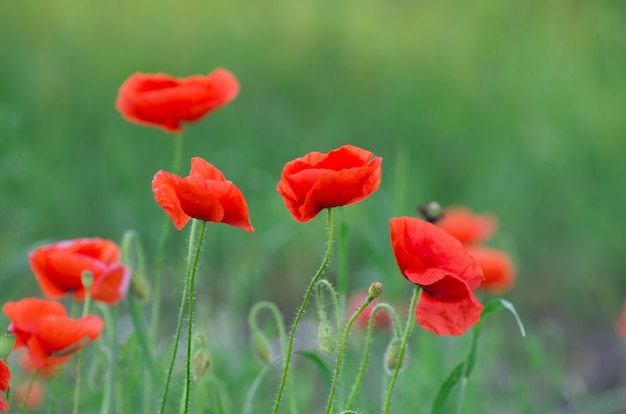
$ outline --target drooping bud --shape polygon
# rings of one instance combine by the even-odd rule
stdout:
[[[388,374],[392,376],[397,364],[400,363],[400,368],[403,367],[406,360],[407,351],[405,347],[405,352],[403,356],[402,361],[399,361],[401,346],[401,339],[398,337],[394,337],[389,344],[386,351],[384,355],[384,367]]]
[[[422,204],[417,207],[417,211],[423,216],[425,220],[431,223],[434,223],[443,218],[444,212],[441,206],[438,202],[434,201],[430,201]]]
[[[269,363],[271,360],[271,351],[269,341],[265,334],[261,330],[255,329],[252,335],[252,346],[254,355],[263,363]]]
[[[198,381],[205,377],[209,369],[211,364],[209,351],[205,346],[195,351],[191,362],[192,374],[194,381]]]
[[[133,273],[130,284],[130,292],[138,301],[143,302],[150,298],[150,287],[149,283],[147,279],[144,274],[138,273]]]
[[[336,338],[331,325],[328,320],[323,319],[320,323],[318,327],[318,342],[319,350],[324,353],[328,355],[332,355],[334,353],[336,345]]]
[[[6,360],[6,359],[11,353],[14,347],[16,339],[15,335],[11,332],[2,332],[0,335],[0,359]]]
[[[373,282],[370,286],[368,290],[368,295],[373,298],[379,297],[383,292],[384,291],[384,287],[382,283],[378,282]]]

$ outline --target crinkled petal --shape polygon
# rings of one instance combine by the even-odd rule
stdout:
[[[96,280],[95,279],[91,289],[91,294],[94,300],[106,303],[108,305],[113,305],[120,301],[127,293],[131,279],[131,272],[129,268],[121,264],[117,264],[110,267]]]
[[[224,216],[224,208],[214,193],[209,190],[208,185],[209,180],[205,180],[200,174],[194,174],[180,180],[176,189],[176,193],[183,211],[189,216],[197,219],[214,222],[221,222]]]
[[[177,188],[182,178],[162,170],[155,174],[152,183],[152,188],[155,199],[157,202],[172,220],[176,229],[181,230],[191,218],[190,216],[183,211],[177,193]]]
[[[7,302],[3,307],[3,311],[11,323],[14,329],[22,332],[33,333],[38,330],[42,318],[49,315],[62,316],[66,316],[67,314],[65,309],[61,303],[54,301],[37,298],[26,298],[16,302]]]
[[[193,157],[191,160],[191,169],[189,175],[198,174],[204,178],[210,180],[226,181],[223,173],[211,164],[206,161],[200,157]]]
[[[4,392],[7,390],[11,376],[11,372],[9,368],[5,363],[4,361],[0,360],[0,391]]]

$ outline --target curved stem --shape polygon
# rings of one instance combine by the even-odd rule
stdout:
[[[325,279],[321,279],[317,284],[317,292],[318,308],[320,315],[320,320],[325,319],[325,312],[323,300],[323,295],[321,287],[324,286],[328,289],[331,294],[334,306],[336,319],[337,341],[338,344],[340,340],[341,320],[341,314],[339,301],[337,293],[332,285],[329,281]]]
[[[193,334],[193,315],[194,293],[195,278],[200,254],[205,232],[207,221],[202,221],[199,237],[197,244],[193,266],[191,270],[189,286],[189,305],[188,316],[187,349],[186,372],[185,392],[184,394],[185,400],[183,413],[188,413],[191,393],[191,382],[192,372],[191,367]]]
[[[22,400],[20,407],[20,413],[22,413],[28,402],[29,397],[32,390],[33,385],[38,375],[39,371],[39,369],[35,369],[30,381],[25,395],[23,399]]]
[[[362,359],[356,379],[354,383],[349,397],[344,410],[349,410],[356,396],[366,368],[368,360],[372,334],[375,321],[375,317],[378,311],[382,309],[386,309],[392,317],[394,325],[395,336],[398,337],[401,335],[400,326],[396,312],[388,303],[378,303],[372,310],[370,317],[363,355]]]
[[[368,296],[364,302],[352,316],[348,322],[344,331],[343,339],[338,349],[335,371],[325,413],[330,414],[334,403],[334,399],[342,364],[343,354],[346,347],[348,337],[352,326],[358,317],[369,304],[373,301],[374,297]]]
[[[172,374],[181,334],[182,324],[189,287],[189,275],[191,263],[191,259],[193,252],[193,247],[195,243],[195,235],[197,231],[198,221],[194,219],[192,221],[192,225],[190,233],[189,242],[187,261],[187,270],[185,278],[180,308],[179,309],[178,321],[174,341],[174,345],[167,375],[165,386],[161,403],[160,414],[164,413]]]
[[[401,344],[400,351],[398,357],[398,362],[395,367],[388,390],[386,399],[384,412],[385,414],[389,413],[391,398],[397,377],[403,361],[407,343],[414,323],[415,318],[412,310],[415,309],[421,288],[416,285],[408,311],[408,315],[404,333]]]
[[[311,280],[305,294],[302,305],[299,309],[291,329],[285,361],[281,382],[274,406],[273,413],[276,414],[278,411],[287,378],[294,342],[296,329],[300,320],[302,317],[312,291],[317,281],[325,269],[328,263],[331,254],[333,241],[333,232],[332,209],[328,209],[328,237],[327,250],[321,265],[316,273]]]
[[[78,412],[81,378],[81,366],[83,354],[83,350],[79,349],[77,357],[76,372],[76,378],[74,394],[73,401],[73,414],[77,414]],[[89,310],[91,303],[91,298],[90,289],[85,289],[85,294],[82,318],[88,315]]]
[[[153,342],[156,342],[158,332],[160,312],[160,305],[161,275],[161,271],[165,250],[169,236],[172,227],[170,217],[164,216],[155,262],[153,285],[153,293],[151,307],[150,330],[150,335]],[[179,172],[183,151],[183,134],[179,133],[174,136],[175,144],[171,174],[178,174]]]
[[[108,336],[109,346],[111,350],[110,359],[107,365],[106,378],[103,389],[103,394],[100,411],[101,414],[106,414],[110,412],[110,406],[114,396],[113,394],[115,379],[115,373],[117,365],[117,321],[119,312],[117,306],[113,307],[114,316],[112,314],[111,309],[105,305],[100,305],[99,307],[105,321],[105,325]]]

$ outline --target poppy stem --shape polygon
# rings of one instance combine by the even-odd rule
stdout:
[[[326,414],[332,413],[333,405],[342,363],[344,351],[346,347],[348,337],[352,326],[358,317],[373,300],[374,296],[368,296],[361,306],[357,309],[348,322],[345,328],[343,338],[338,348],[335,371],[331,388],[328,399],[326,410]]]
[[[23,399],[22,400],[20,407],[20,413],[22,413],[28,402],[33,385],[38,375],[39,371],[39,369],[35,369],[30,381],[25,395]]]
[[[185,306],[187,299],[189,287],[189,276],[193,251],[193,247],[195,243],[195,238],[197,231],[198,221],[194,219],[192,222],[189,239],[187,262],[187,267],[183,290],[179,311],[178,320],[174,342],[174,346],[167,375],[161,404],[160,413],[164,414],[174,364],[179,344],[185,308]]]
[[[192,350],[193,334],[192,336],[193,320],[194,288],[198,262],[204,237],[205,230],[207,225],[207,221],[202,221],[202,225],[200,231],[193,264],[189,277],[189,299],[187,345],[186,376],[185,389],[183,394],[185,398],[184,409],[183,413],[187,414],[189,410],[191,391],[191,382],[192,372],[191,368]]]
[[[400,328],[400,323],[397,315],[393,307],[386,303],[379,303],[374,306],[371,313],[363,352],[363,356],[356,379],[354,383],[349,397],[344,410],[349,410],[356,396],[366,368],[369,356],[369,352],[375,319],[376,314],[382,309],[387,310],[392,317],[395,333],[394,337],[400,337],[401,333]]]
[[[284,390],[287,379],[296,331],[298,324],[304,313],[305,308],[318,279],[324,271],[329,261],[332,250],[333,238],[333,220],[332,209],[328,208],[328,235],[327,250],[321,265],[316,273],[311,280],[304,297],[303,302],[297,313],[295,320],[292,326],[289,338],[283,373],[278,393],[276,397],[274,406],[273,413],[277,414]]]
[[[415,318],[413,311],[416,307],[418,298],[420,297],[421,288],[416,285],[408,310],[407,320],[404,333],[400,347],[400,351],[398,357],[387,393],[384,411],[385,414],[389,413],[392,395],[396,380],[400,369],[403,364],[404,356],[409,337],[413,327]]]
[[[171,220],[166,215],[164,218],[155,261],[153,285],[153,293],[151,306],[150,329],[150,337],[155,344],[158,333],[161,298],[160,294],[161,286],[161,270],[168,238],[171,232]],[[171,172],[178,175],[183,153],[183,134],[179,133],[174,136],[175,146]]]

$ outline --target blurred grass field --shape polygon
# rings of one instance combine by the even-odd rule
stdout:
[[[410,286],[396,269],[388,239],[388,219],[395,215],[415,215],[416,204],[435,199],[444,205],[465,204],[478,211],[492,211],[500,218],[500,231],[489,245],[510,251],[518,269],[518,283],[505,297],[516,305],[530,333],[526,340],[518,339],[512,320],[500,315],[486,324],[485,352],[480,351],[476,377],[470,380],[466,412],[559,412],[559,407],[599,401],[603,394],[626,386],[625,348],[612,327],[626,294],[626,187],[626,14],[622,2],[510,1],[443,2],[395,0],[208,2],[185,0],[177,2],[121,1],[0,1],[0,298],[5,301],[38,294],[25,254],[39,243],[78,237],[105,237],[120,241],[124,230],[137,230],[153,255],[164,214],[152,198],[150,182],[155,171],[170,168],[173,139],[165,133],[125,122],[113,107],[118,87],[132,72],[163,72],[178,76],[207,73],[219,65],[232,71],[241,81],[241,94],[233,103],[185,130],[185,171],[190,156],[200,156],[220,168],[246,195],[256,233],[251,235],[225,226],[209,226],[198,296],[203,307],[235,324],[215,335],[236,336],[245,331],[245,313],[258,299],[276,300],[289,322],[324,249],[324,218],[302,225],[291,219],[275,189],[284,163],[315,149],[324,152],[350,142],[384,157],[382,189],[363,203],[343,209],[351,234],[351,289],[365,289],[374,278],[386,284],[385,300],[408,301]],[[414,350],[424,347],[434,359],[441,344],[457,350],[431,383],[420,377],[420,398],[430,402],[438,384],[465,353],[467,342],[433,337],[425,331],[416,334]],[[182,282],[176,275],[184,257],[187,232],[172,237],[166,266],[165,313],[174,315]],[[410,375],[400,383],[398,401],[410,401]],[[215,361],[216,372],[236,376],[228,364]],[[609,399],[607,412],[620,412],[619,399]],[[162,329],[165,342],[174,328],[168,320]],[[246,386],[243,375],[230,381]]]

